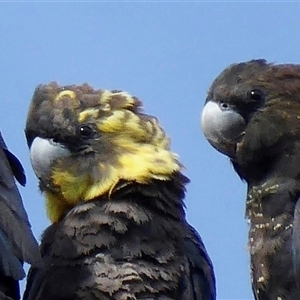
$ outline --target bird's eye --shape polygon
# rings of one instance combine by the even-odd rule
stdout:
[[[229,106],[227,103],[223,102],[220,103],[221,110],[226,110],[230,107]]]
[[[82,137],[86,139],[92,137],[94,133],[94,131],[92,127],[88,125],[81,125],[79,128],[79,132]]]
[[[258,89],[254,89],[250,91],[249,94],[250,99],[255,101],[259,101],[263,100],[264,96],[263,92],[260,90]]]

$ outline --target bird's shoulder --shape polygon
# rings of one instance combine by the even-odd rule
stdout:
[[[84,299],[79,295],[88,289],[99,298],[116,299],[117,295],[141,295],[151,298],[156,293],[165,297],[160,299],[177,299],[179,293],[182,299],[208,300],[215,299],[215,281],[212,266],[203,243],[196,231],[185,222],[180,222],[156,216],[153,211],[126,199],[116,199],[112,201],[102,199],[79,205],[68,212],[60,222],[52,224],[43,234],[41,249],[45,264],[45,271],[33,270],[29,276],[28,295],[33,295],[42,289],[42,295],[48,289],[52,297],[58,297],[53,286],[61,287],[65,285],[60,279],[72,276],[72,284],[69,283],[68,288],[63,288],[65,295],[78,295],[78,299]],[[124,291],[123,286],[128,286],[128,290]],[[36,299],[28,296],[24,299]]]

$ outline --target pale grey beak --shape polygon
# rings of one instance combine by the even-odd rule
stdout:
[[[229,105],[225,103],[219,103],[212,101],[208,101],[204,107],[202,112],[201,123],[203,132],[206,138],[212,146],[222,153],[232,158],[235,154],[236,149],[236,145],[241,139],[243,135],[246,125],[244,118]]]
[[[38,178],[42,180],[49,177],[50,173],[50,167],[54,160],[61,157],[70,155],[70,151],[62,145],[58,143],[53,142],[53,140],[36,137],[33,142],[30,148],[30,157],[32,166],[35,173]]]

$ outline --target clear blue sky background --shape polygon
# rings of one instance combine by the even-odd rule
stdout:
[[[300,3],[294,2],[226,2],[125,2],[89,2],[23,3],[0,3],[0,102],[1,130],[9,147],[23,162],[28,178],[28,185],[21,190],[36,238],[49,223],[45,215],[43,197],[38,191],[36,179],[31,169],[28,152],[23,131],[29,104],[35,87],[39,84],[55,80],[62,84],[82,83],[87,82],[97,88],[122,89],[141,98],[146,112],[157,116],[171,138],[173,150],[179,154],[186,168],[185,172],[191,179],[186,198],[188,220],[201,234],[214,264],[217,280],[218,299],[253,299],[251,291],[247,247],[247,225],[244,216],[246,186],[235,174],[227,158],[211,148],[204,138],[200,128],[200,115],[210,83],[229,64],[255,58],[265,58],[269,61],[280,63],[286,62],[300,63]]]

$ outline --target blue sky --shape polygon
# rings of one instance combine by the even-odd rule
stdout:
[[[172,149],[179,154],[191,181],[188,187],[186,200],[188,220],[201,234],[215,267],[217,282],[218,299],[253,299],[251,291],[247,247],[247,224],[244,218],[246,186],[236,175],[226,157],[218,153],[206,142],[200,128],[200,115],[210,83],[229,64],[256,58],[266,58],[269,62],[285,63],[299,63],[300,43],[300,2],[169,2],[98,2],[10,2],[0,2],[0,61],[1,131],[9,147],[22,161],[27,172],[28,182],[26,188],[20,188],[24,201],[35,234],[37,238],[49,223],[45,215],[43,198],[37,187],[37,181],[31,169],[28,152],[23,131],[29,104],[36,85],[55,80],[62,84],[67,84],[88,82],[96,88],[121,89],[139,97],[143,101],[146,112],[157,116],[172,140]]]

